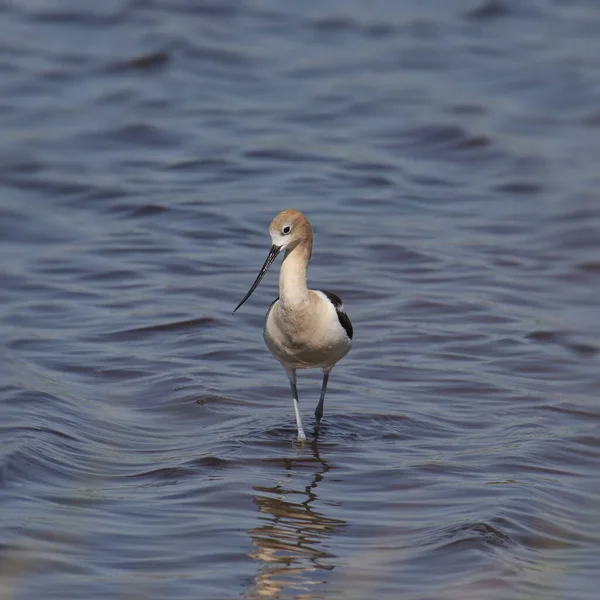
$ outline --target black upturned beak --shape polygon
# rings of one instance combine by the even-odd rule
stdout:
[[[248,292],[236,307],[233,312],[235,313],[246,301],[251,295],[260,283],[269,268],[277,257],[281,249],[279,246],[273,245],[256,279]]]

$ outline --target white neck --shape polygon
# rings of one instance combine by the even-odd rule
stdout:
[[[307,285],[307,272],[309,256],[309,249],[303,244],[299,244],[292,250],[286,252],[280,271],[279,286],[279,291],[280,301],[284,309],[296,309],[306,305],[309,301],[309,297]]]

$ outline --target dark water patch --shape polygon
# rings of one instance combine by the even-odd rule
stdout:
[[[511,3],[504,0],[484,0],[469,10],[464,12],[463,16],[469,20],[485,22],[489,21],[493,21],[504,18],[517,15],[519,10],[515,11],[515,7],[511,5]]]
[[[423,263],[432,261],[433,257],[418,252],[408,247],[404,244],[399,243],[395,244],[381,242],[365,246],[372,254],[376,260],[391,261],[397,261],[405,265],[409,265],[413,263],[423,266]]]
[[[353,175],[351,178],[357,186],[362,186],[369,189],[380,188],[395,187],[397,184],[395,180],[389,177],[370,175]]]
[[[363,27],[363,32],[367,37],[378,38],[384,38],[396,35],[399,31],[397,27],[393,24],[384,22],[380,22],[376,23],[370,23]]]
[[[165,467],[152,470],[142,473],[130,475],[126,475],[127,478],[132,479],[146,481],[148,485],[163,485],[172,483],[176,483],[188,477],[196,476],[197,472],[195,469],[187,467],[177,466],[179,467]]]
[[[581,263],[577,265],[577,268],[582,271],[595,274],[600,272],[600,261],[587,261]]]
[[[63,373],[65,377],[72,381],[78,380],[82,382],[91,378],[95,379],[97,383],[104,381],[113,381],[136,380],[143,379],[152,375],[150,370],[135,369],[130,367],[123,363],[122,359],[113,358],[111,362],[116,364],[112,367],[106,365],[109,363],[103,363],[104,366],[100,366],[95,362],[93,358],[88,358],[90,364],[75,364],[75,356],[70,359],[63,356],[54,356],[45,358],[44,363],[44,367]]]
[[[229,160],[224,158],[210,157],[182,160],[168,165],[167,169],[178,171],[186,171],[201,172],[205,171],[210,172],[221,172],[231,167],[233,163]]]
[[[186,332],[193,331],[198,328],[205,328],[215,325],[216,321],[211,318],[199,318],[179,321],[160,324],[144,326],[121,331],[112,332],[107,334],[108,338],[115,341],[136,340],[145,337],[149,335],[184,331]]]
[[[591,343],[573,340],[573,335],[566,332],[536,330],[527,335],[527,338],[537,342],[546,344],[550,343],[559,345],[581,356],[594,356],[600,351],[599,347]]]
[[[171,60],[171,55],[166,51],[158,51],[141,55],[126,61],[122,64],[122,68],[127,69],[132,69],[145,71],[150,70],[155,70],[167,66]]]
[[[326,406],[319,436],[319,442],[332,443],[343,445],[347,440],[357,440],[361,443],[367,443],[385,436],[389,439],[412,440],[441,439],[453,436],[452,428],[447,426],[443,420],[431,419],[429,415],[423,415],[411,408],[408,414],[403,414],[400,408],[400,414],[376,415],[347,414],[337,408]],[[307,414],[308,418],[307,423],[313,424],[312,414],[319,398],[315,398]],[[409,409],[409,401],[404,405]],[[292,421],[294,413],[289,413]]]
[[[270,148],[251,149],[244,152],[244,157],[256,160],[290,162],[294,164],[301,162],[321,161],[325,158],[318,154],[304,152],[298,149],[287,148],[283,147],[274,147]]]
[[[240,401],[232,398],[228,398],[223,396],[209,395],[205,395],[195,400],[196,404],[203,406],[217,406],[222,404],[229,405],[239,405]]]
[[[600,127],[600,112],[594,109],[584,116],[582,118],[582,124],[587,127]]]
[[[35,435],[25,435],[19,447],[2,456],[0,470],[0,481],[3,486],[46,485],[53,487],[57,485],[70,485],[72,478],[78,474],[78,469],[67,456],[77,451],[80,445],[64,439],[49,441],[47,434],[42,436],[40,432],[35,432]]]
[[[45,437],[50,437],[55,436],[63,440],[74,442],[78,440],[73,434],[58,430],[52,429],[46,426],[23,426],[19,427],[13,425],[15,431],[23,433],[26,437],[30,434],[33,436],[41,435]]]
[[[510,536],[499,529],[485,522],[475,522],[452,526],[446,528],[432,536],[441,539],[436,545],[438,551],[442,548],[453,548],[457,546],[468,545],[474,548],[480,547],[482,548],[490,546],[495,547],[511,547],[517,543]]]
[[[215,22],[221,22],[221,20],[230,21],[232,17],[243,16],[245,10],[244,5],[234,0],[228,0],[224,2],[217,0],[212,0],[200,3],[190,3],[185,0],[179,0],[172,2],[170,0],[167,2],[159,2],[158,5],[164,10],[174,8],[177,12],[189,17],[196,16],[201,20],[205,18]]]
[[[568,344],[568,348],[577,354],[583,356],[593,356],[600,352],[600,348],[596,345],[580,342],[572,342]]]
[[[222,469],[234,466],[230,461],[220,457],[214,456],[206,456],[201,458],[195,459],[190,463],[200,469]]]
[[[212,69],[214,75],[225,78],[225,74],[219,69],[234,70],[243,79],[252,79],[253,68],[258,59],[254,55],[251,48],[235,47],[235,44],[230,44],[201,42],[198,40],[191,41],[187,38],[180,46],[179,50],[184,53],[185,57],[193,61],[197,68],[201,66]]]
[[[110,269],[106,270],[103,270],[92,273],[88,272],[81,275],[80,280],[83,283],[93,284],[100,282],[111,282],[115,283],[124,282],[130,285],[134,285],[135,282],[141,279],[139,272],[121,269]],[[49,273],[59,274],[60,272],[64,272],[64,268],[61,266],[56,271],[51,267],[47,268]]]
[[[10,186],[18,190],[31,191],[36,191],[48,195],[53,195],[61,197],[68,196],[81,196],[90,193],[92,188],[88,183],[77,179],[77,177],[72,177],[63,176],[59,177],[47,176],[29,177],[27,173],[22,173],[18,176],[6,177],[5,182]]]
[[[490,141],[478,135],[471,135],[465,130],[459,127],[444,124],[442,125],[429,125],[407,130],[403,135],[409,145],[418,144],[442,148],[451,148],[456,150],[488,145]]]
[[[562,413],[566,415],[578,417],[584,419],[588,419],[592,422],[600,421],[600,409],[592,405],[579,404],[568,402],[562,402],[560,403],[544,405],[543,409],[548,411]]]
[[[47,169],[47,165],[45,161],[32,155],[17,156],[7,155],[2,157],[2,161],[7,172],[8,173],[14,175],[30,175],[38,173]],[[0,210],[0,216],[7,209],[3,206]]]
[[[136,218],[152,217],[154,216],[161,215],[169,210],[166,206],[155,204],[145,204],[145,205],[136,207],[131,213],[131,217]]]
[[[336,16],[329,16],[327,17],[319,18],[311,21],[310,24],[316,31],[328,34],[334,34],[336,33],[353,31],[356,27],[356,22],[349,18]]]
[[[137,123],[127,123],[122,125],[93,130],[89,130],[82,135],[81,143],[99,150],[109,150],[117,147],[121,148],[123,144],[127,146],[139,146],[143,148],[174,148],[178,143],[178,138],[170,133],[163,127],[147,122],[139,122]]]
[[[446,109],[451,113],[461,115],[484,115],[486,112],[486,107],[481,105],[465,103],[456,104],[451,105]]]
[[[543,186],[539,183],[523,181],[514,181],[497,184],[494,188],[501,192],[513,195],[524,196],[534,195],[543,192]]]
[[[448,160],[463,160],[467,154],[475,161],[481,161],[494,159],[499,160],[502,154],[500,149],[489,136],[481,133],[473,133],[461,127],[444,123],[438,124],[429,124],[394,132],[383,132],[382,137],[389,141],[390,148],[418,153],[422,156],[429,156],[433,153],[440,157],[444,157]]]
[[[63,199],[64,206],[73,206],[80,209],[83,203],[107,209],[107,213],[114,209],[113,202],[117,202],[132,195],[132,189],[126,185],[120,186],[107,185],[97,183],[86,192],[79,196]]]

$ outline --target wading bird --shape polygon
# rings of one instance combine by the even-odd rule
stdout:
[[[272,303],[265,317],[264,336],[265,343],[274,356],[284,367],[291,385],[299,441],[306,440],[300,414],[296,380],[296,369],[319,368],[324,372],[319,403],[315,411],[315,434],[318,433],[323,413],[324,400],[330,371],[350,350],[353,333],[353,327],[340,299],[336,294],[326,291],[307,289],[307,270],[312,251],[313,237],[311,225],[303,213],[294,209],[288,209],[276,216],[269,227],[272,246],[265,262],[251,288],[234,310],[238,310],[251,295],[281,251],[285,251],[284,259],[281,266],[279,282],[279,298]]]

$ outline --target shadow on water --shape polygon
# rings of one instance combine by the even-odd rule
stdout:
[[[276,470],[278,480],[272,485],[257,485],[253,488],[256,493],[254,501],[259,510],[261,525],[248,530],[254,544],[250,556],[261,565],[247,592],[243,597],[247,600],[262,598],[275,598],[286,592],[300,592],[304,594],[326,579],[318,573],[335,569],[336,556],[329,551],[327,542],[338,530],[346,525],[345,521],[327,516],[323,511],[319,502],[318,489],[326,480],[326,476],[332,467],[320,455],[316,439],[297,457],[278,458],[271,461]]]

